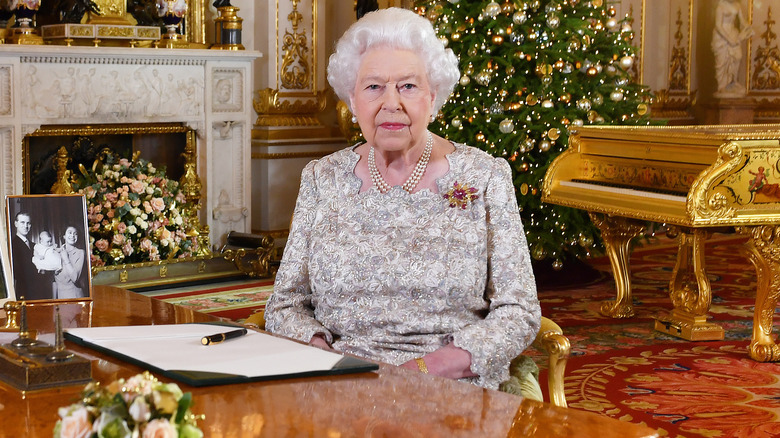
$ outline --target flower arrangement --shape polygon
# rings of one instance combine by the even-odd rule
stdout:
[[[183,393],[176,383],[162,383],[149,373],[145,372],[126,380],[119,379],[106,386],[102,386],[97,382],[89,383],[82,392],[80,401],[69,406],[60,408],[58,413],[60,417],[54,428],[53,438],[86,438],[90,437],[109,438],[153,437],[158,438],[202,438],[204,433],[197,427],[195,417],[190,410],[192,399],[190,393]]]
[[[96,162],[91,171],[81,167],[81,174],[72,186],[77,193],[84,194],[87,202],[87,215],[90,238],[92,267],[191,257],[197,254],[199,249],[197,217],[191,217],[185,195],[180,189],[178,182],[167,178],[165,170],[156,168],[146,160],[119,158],[109,152],[102,163]]]

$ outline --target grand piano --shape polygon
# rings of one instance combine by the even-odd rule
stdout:
[[[604,126],[582,127],[570,136],[569,147],[550,164],[543,183],[542,201],[585,210],[601,231],[616,283],[617,297],[601,304],[601,314],[617,318],[633,317],[629,267],[630,241],[645,231],[649,222],[665,224],[678,239],[678,253],[669,288],[673,310],[656,318],[655,329],[688,340],[720,340],[724,334],[721,326],[707,321],[711,298],[710,284],[705,272],[704,247],[706,239],[715,231],[732,230],[747,236],[745,249],[758,275],[752,339],[749,348],[750,357],[758,361],[780,361],[780,347],[773,342],[772,321],[780,290],[780,125],[703,125],[699,126],[648,127]]]

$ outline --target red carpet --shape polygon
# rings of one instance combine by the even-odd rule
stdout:
[[[676,246],[665,239],[634,251],[631,261],[633,296],[637,316],[622,321],[602,316],[598,313],[601,300],[615,297],[614,282],[610,276],[603,281],[580,288],[546,290],[541,286],[539,294],[544,314],[560,324],[572,344],[572,355],[567,365],[565,384],[569,408],[596,412],[625,421],[643,423],[658,430],[662,437],[780,437],[780,364],[755,362],[747,356],[746,348],[751,336],[755,286],[755,270],[740,250],[745,238],[737,235],[715,235],[706,246],[706,265],[713,292],[712,319],[724,327],[727,339],[716,342],[691,342],[665,335],[652,329],[652,317],[672,308],[668,293],[668,285],[676,257]],[[592,266],[610,272],[609,262],[604,258],[591,260]],[[543,359],[534,351],[536,359]]]

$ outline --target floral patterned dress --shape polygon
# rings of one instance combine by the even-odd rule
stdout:
[[[471,370],[479,377],[464,379],[493,390],[509,377],[508,364],[533,341],[539,329],[541,314],[527,245],[516,202],[509,164],[472,147],[455,143],[455,151],[447,155],[450,171],[437,180],[438,194],[426,189],[410,194],[397,186],[383,195],[375,187],[360,193],[362,182],[353,172],[360,157],[351,147],[310,163],[304,169],[290,234],[266,311],[266,328],[272,332],[308,342],[314,334],[322,333],[337,351],[397,365],[433,351],[451,342],[472,354]],[[472,196],[457,196],[459,187]]]

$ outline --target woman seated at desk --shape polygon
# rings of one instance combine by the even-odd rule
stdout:
[[[508,163],[470,146],[456,144],[429,132],[427,126],[451,93],[460,76],[457,57],[439,41],[429,21],[410,11],[393,7],[366,14],[343,35],[329,61],[328,80],[340,98],[349,104],[366,141],[309,163],[304,170],[290,234],[266,311],[266,329],[313,345],[450,378],[462,379],[493,390],[509,377],[509,362],[532,343],[539,329],[541,314],[527,245],[518,209]]]

